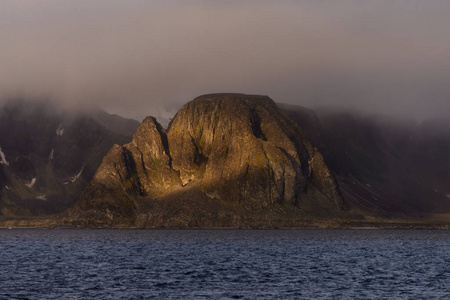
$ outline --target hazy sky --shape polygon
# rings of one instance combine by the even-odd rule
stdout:
[[[293,103],[311,107],[320,105],[349,106],[371,111],[423,117],[450,113],[450,1],[400,1],[325,1],[319,0],[297,1],[220,1],[78,0],[0,0],[0,95],[24,94],[30,96],[48,95],[73,105],[93,102],[109,110],[129,115],[145,115],[160,105],[185,102],[201,94],[217,92],[238,92],[268,95],[277,102]]]

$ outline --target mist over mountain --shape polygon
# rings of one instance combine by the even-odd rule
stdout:
[[[450,2],[441,0],[421,1],[364,1],[356,4],[352,1],[255,1],[216,3],[216,1],[142,1],[98,0],[94,1],[44,0],[27,1],[5,0],[0,2],[0,59],[2,70],[0,77],[0,96],[21,96],[25,97],[48,96],[75,108],[94,103],[106,111],[141,120],[166,104],[177,104],[180,108],[187,100],[202,94],[225,91],[269,95],[277,101],[314,108],[321,105],[355,108],[362,111],[423,119],[449,114],[450,43],[448,37]]]

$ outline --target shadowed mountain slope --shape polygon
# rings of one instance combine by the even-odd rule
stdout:
[[[354,208],[360,209],[365,214],[373,214],[383,217],[391,217],[401,215],[408,215],[419,217],[423,214],[450,213],[450,122],[445,119],[434,119],[420,123],[412,121],[400,121],[384,117],[364,115],[356,113],[320,110],[316,115],[313,111],[297,106],[279,105],[290,117],[305,128],[315,128],[306,131],[307,137],[313,140],[323,155],[328,166],[336,178],[345,200]]]
[[[0,109],[0,215],[7,216],[20,216],[41,215],[60,212],[73,205],[95,173],[104,156],[113,144],[129,141],[138,125],[137,121],[129,120],[113,115],[108,114],[102,111],[71,113],[58,108],[51,102],[17,99],[5,103]]]

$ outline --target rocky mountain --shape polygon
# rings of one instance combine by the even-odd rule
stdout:
[[[137,121],[130,120],[98,110],[86,112],[67,112],[50,101],[14,99],[5,103],[0,109],[0,215],[5,217],[42,215],[60,212],[73,205],[92,178],[104,156],[114,143],[123,143],[128,142],[139,124]]]
[[[183,106],[171,122],[167,130],[163,131],[162,126],[152,117],[146,118],[139,127],[131,142],[122,146],[114,145],[103,160],[93,179],[75,205],[66,215],[66,222],[81,226],[189,227],[252,227],[295,226],[299,221],[309,217],[330,219],[346,216],[348,207],[320,152],[305,139],[298,125],[285,115],[269,97],[238,94],[213,94],[199,97]]]
[[[246,228],[373,226],[448,226],[450,219],[450,118],[443,118],[424,121],[402,120],[354,112],[325,109],[313,110],[294,105],[276,104],[268,97],[238,94],[213,94],[199,97],[185,104],[172,119],[166,130],[154,117],[147,117],[138,128],[137,122],[99,111],[68,113],[49,103],[22,101],[12,101],[0,108],[0,219],[2,226],[64,226],[101,227],[191,228],[241,227]],[[34,217],[63,212],[55,217]]]
[[[351,207],[362,211],[364,215],[373,215],[381,217],[410,216],[416,218],[425,218],[430,214],[450,214],[450,120],[444,118],[425,121],[420,123],[412,120],[396,120],[392,118],[351,112],[336,111],[323,109],[316,112],[302,107],[287,105],[279,105],[289,116],[304,128],[308,138],[312,140],[324,156],[325,161],[336,178],[344,198]]]

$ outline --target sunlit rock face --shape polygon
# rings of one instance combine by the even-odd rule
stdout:
[[[199,201],[220,206],[208,210],[228,209],[254,212],[269,208],[275,205],[285,205],[297,209],[299,213],[318,215],[342,210],[346,206],[341,197],[338,188],[321,155],[309,142],[302,138],[300,128],[283,113],[269,97],[235,94],[215,94],[198,97],[181,108],[165,133],[154,118],[146,118],[137,131],[131,143],[121,146],[115,145],[104,159],[94,178],[72,211],[72,217],[85,218],[89,215],[113,224],[132,223],[144,218],[148,224],[153,222],[149,216],[161,217],[161,210],[168,210],[171,202],[183,200],[181,205],[192,203],[186,211],[171,215],[175,219],[185,218],[179,214],[194,215],[198,212],[207,209]],[[162,199],[167,203],[155,210],[153,202]]]
[[[200,97],[187,104],[178,112],[167,133],[173,169],[179,172],[183,186],[195,180],[202,180],[202,190],[208,197],[240,202],[254,208],[261,208],[273,203],[284,203],[295,204],[299,201],[308,187],[317,183],[314,187],[325,191],[326,187],[321,185],[316,174],[330,179],[327,183],[335,185],[319,153],[306,141],[301,138],[298,126],[285,116],[269,97],[226,94],[224,95],[208,95]],[[336,194],[330,193],[329,198],[339,206],[339,196],[336,189]]]

